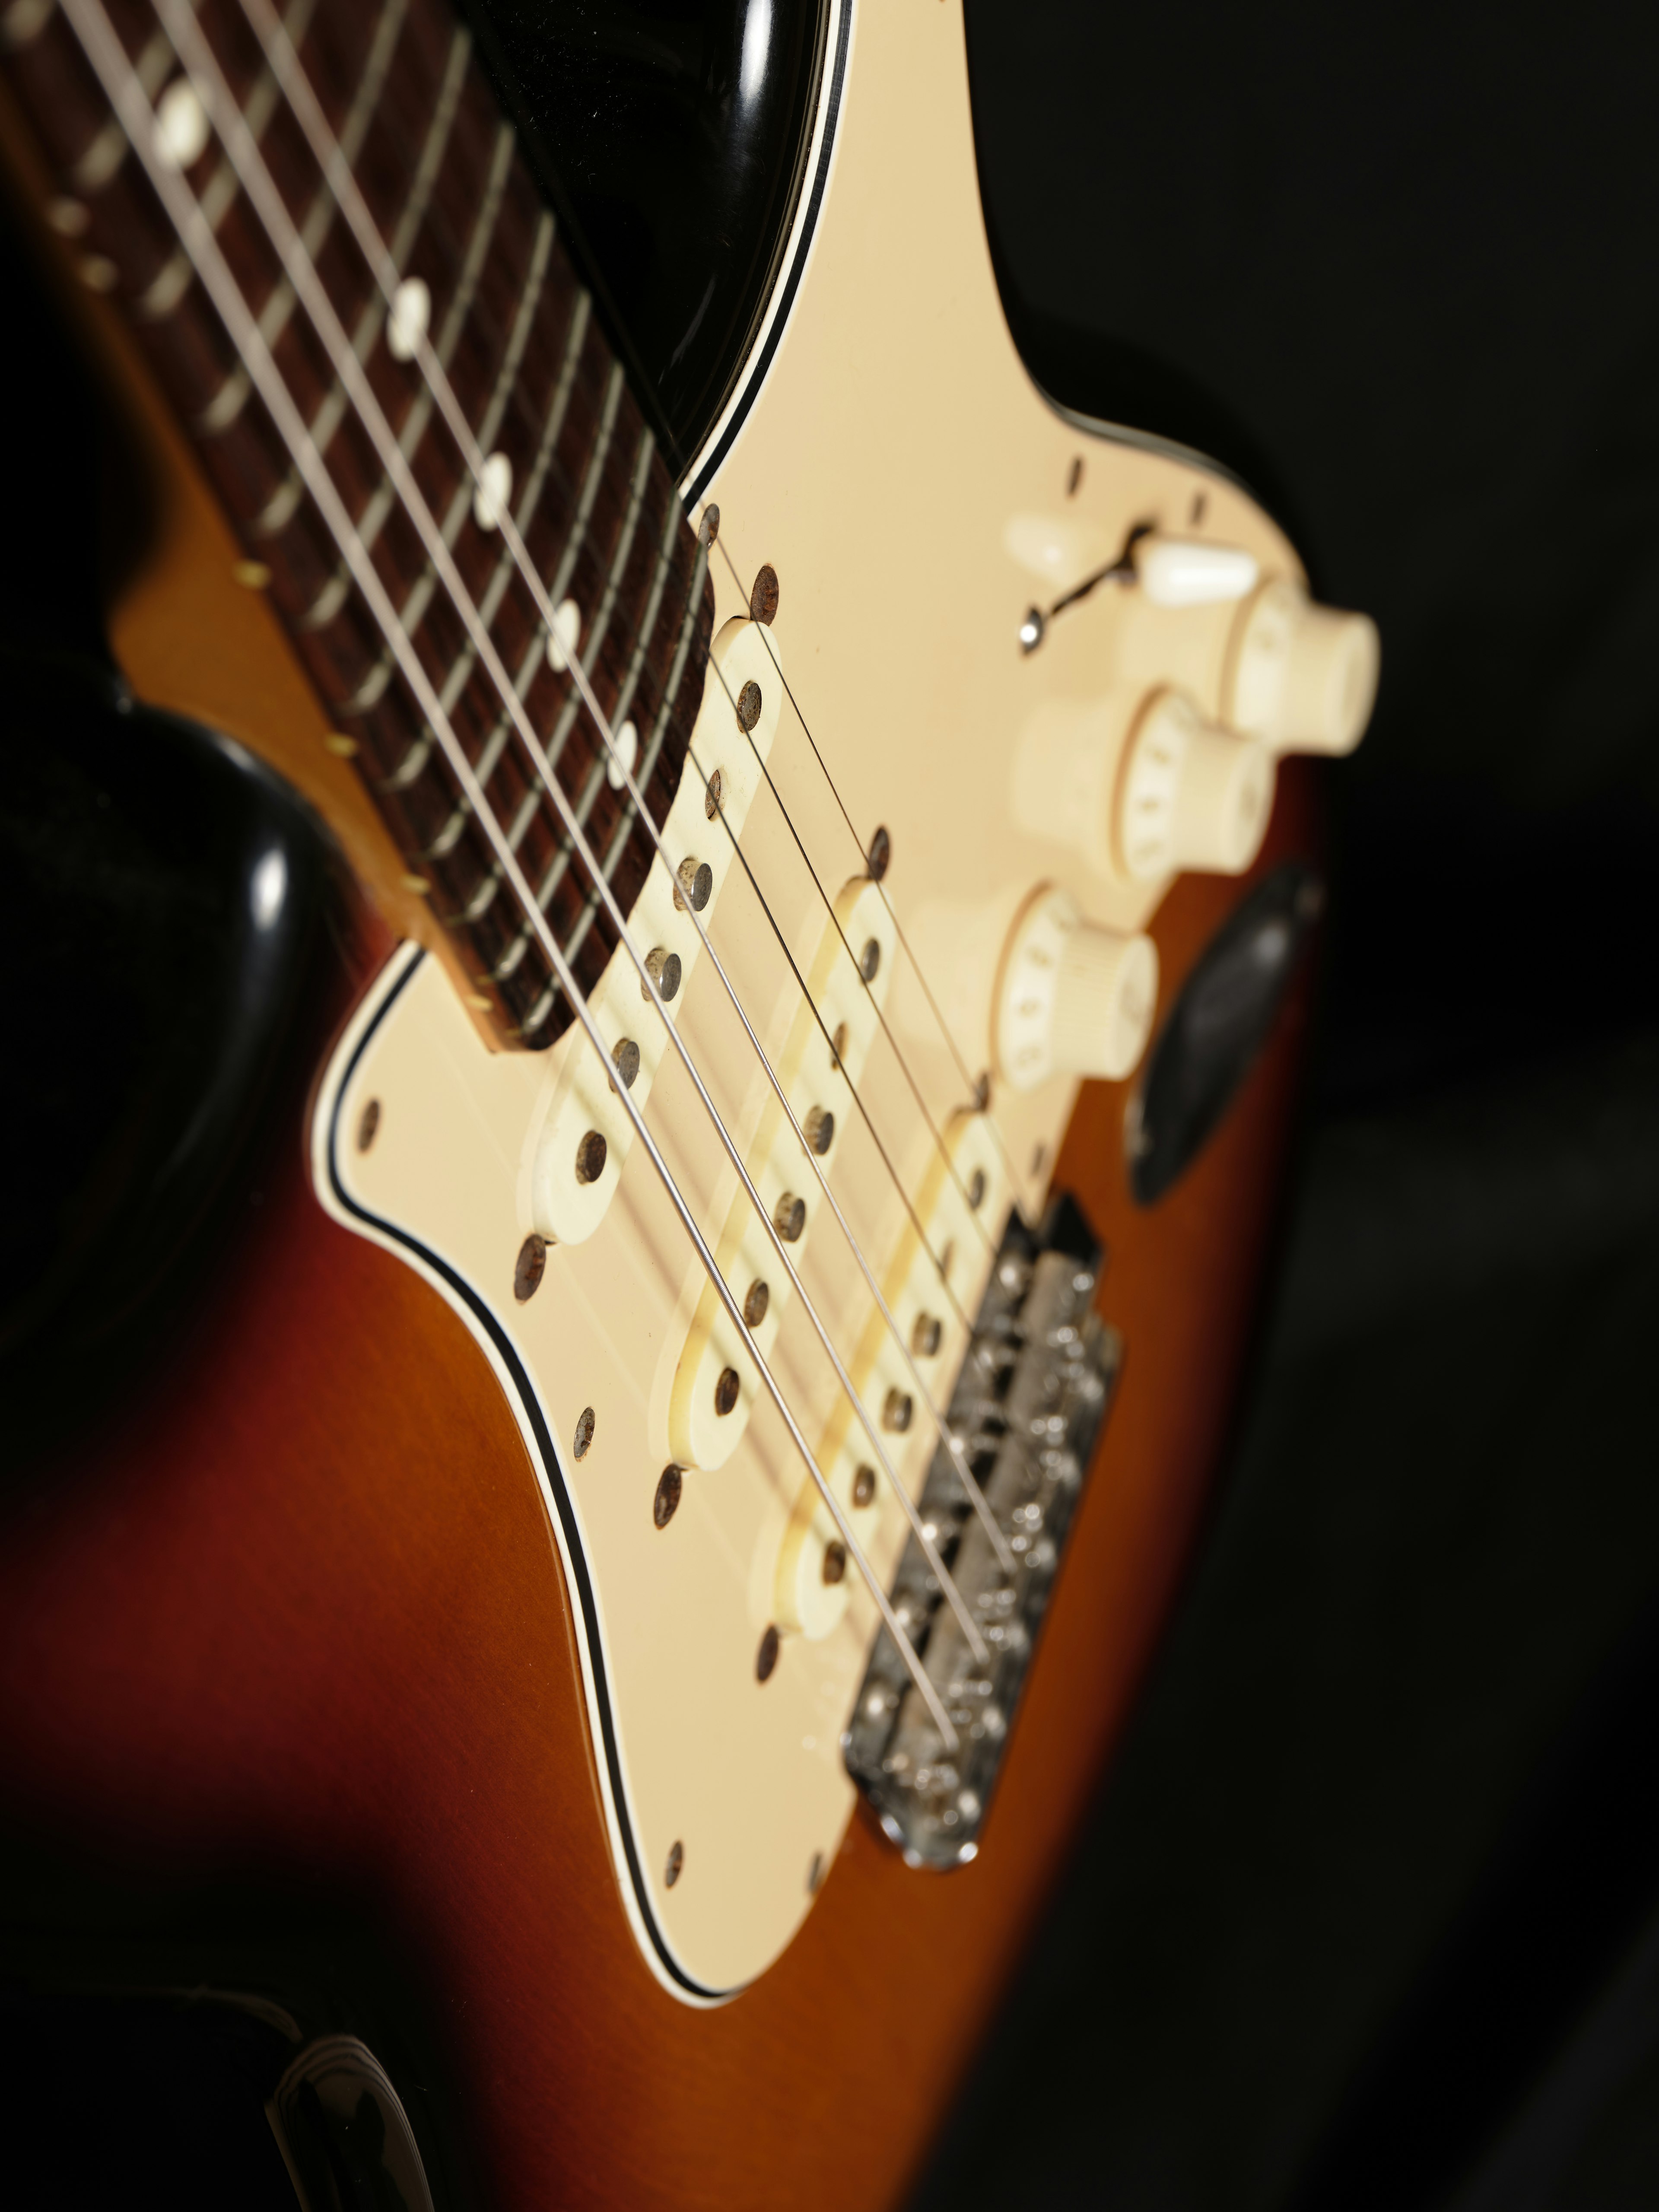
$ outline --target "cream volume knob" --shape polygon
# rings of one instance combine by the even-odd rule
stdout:
[[[1343,755],[1356,748],[1370,719],[1377,685],[1380,651],[1376,628],[1368,617],[1316,605],[1298,585],[1283,579],[1267,585],[1244,610],[1232,639],[1224,716],[1231,727],[1261,740],[1274,750]]]
[[[1264,745],[1206,723],[1190,700],[1177,691],[1164,691],[1150,700],[1129,737],[1119,782],[1115,824],[1117,854],[1124,871],[1139,881],[1155,881],[1183,868],[1232,874],[1248,868],[1261,848],[1271,813],[1275,779],[1273,757]]]
[[[1016,1090],[1032,1090],[1053,1073],[1120,1079],[1133,1071],[1146,1048],[1156,1006],[1158,974],[1157,949],[1145,934],[1125,935],[1087,922],[1067,891],[1053,885],[1040,888],[1017,915],[1005,947],[994,1010],[994,1052],[1002,1077]]]

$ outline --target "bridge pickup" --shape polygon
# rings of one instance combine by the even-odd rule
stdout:
[[[966,1441],[970,1463],[1017,1561],[1013,1574],[1004,1571],[942,1446],[934,1451],[920,1503],[944,1559],[991,1648],[988,1665],[976,1663],[913,1535],[907,1543],[890,1591],[894,1605],[962,1739],[957,1752],[948,1753],[885,1628],[879,1631],[842,1745],[847,1768],[909,1864],[947,1867],[971,1858],[1121,1361],[1121,1339],[1091,1312],[1102,1254],[1074,1201],[1060,1197],[1035,1235],[1013,1214],[988,1281],[949,1407],[949,1425]]]

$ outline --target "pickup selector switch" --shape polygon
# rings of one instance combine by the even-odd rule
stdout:
[[[1157,1000],[1158,969],[1157,949],[1145,934],[1124,934],[1086,922],[1073,897],[1060,886],[1046,885],[1028,900],[1013,924],[1005,948],[994,1008],[994,1044],[1002,1077],[1016,1090],[1031,1090],[1054,1073],[1121,1080],[1138,1064],[1148,1040]]]
[[[1129,735],[1118,787],[1115,823],[1116,856],[1123,870],[1137,881],[1156,881],[1183,868],[1231,874],[1248,869],[1261,847],[1271,813],[1275,779],[1273,757],[1264,745],[1206,722],[1190,700],[1176,690],[1155,694]]]

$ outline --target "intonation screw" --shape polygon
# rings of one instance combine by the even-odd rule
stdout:
[[[765,1317],[769,1304],[769,1287],[763,1279],[757,1279],[750,1285],[744,1299],[744,1318],[746,1324],[751,1330],[758,1328]]]
[[[678,871],[674,896],[676,908],[684,911],[689,903],[693,911],[701,912],[708,905],[714,885],[712,868],[706,863],[699,863],[693,856],[682,860]]]
[[[763,704],[762,694],[758,684],[750,678],[741,688],[736,703],[737,718],[742,728],[746,732],[752,731],[759,719]]]
[[[684,1853],[683,1844],[677,1839],[669,1849],[665,1868],[665,1884],[671,1888],[678,1882],[684,1865]]]
[[[359,1118],[356,1136],[356,1146],[360,1152],[367,1152],[374,1142],[381,1118],[381,1105],[378,1098],[371,1098],[365,1103]]]
[[[881,947],[878,939],[872,937],[866,942],[859,960],[860,971],[866,983],[872,982],[879,970],[881,957]]]
[[[580,1460],[585,1457],[592,1443],[595,1431],[596,1422],[594,1410],[591,1406],[583,1409],[576,1422],[573,1436],[573,1452],[575,1458]]]
[[[827,1152],[833,1140],[835,1130],[834,1112],[819,1106],[814,1106],[809,1111],[803,1127],[807,1144],[813,1153],[821,1157]]]
[[[775,1625],[769,1625],[763,1636],[757,1651],[756,1663],[757,1680],[763,1684],[769,1679],[776,1667],[780,1648],[779,1632]]]
[[[878,883],[884,879],[890,863],[891,844],[890,834],[884,826],[878,826],[872,838],[866,858],[867,873],[872,880]]]
[[[842,1582],[846,1572],[847,1555],[844,1545],[838,1540],[833,1540],[825,1547],[822,1567],[822,1579],[826,1585],[833,1586]]]
[[[681,1499],[683,1483],[683,1470],[678,1464],[671,1462],[663,1471],[655,1492],[653,1511],[654,1525],[659,1529],[665,1528],[674,1516]]]
[[[515,1266],[514,1285],[515,1299],[520,1303],[527,1302],[539,1287],[544,1273],[546,1256],[546,1242],[539,1234],[532,1233],[525,1239],[520,1248]]]
[[[590,1129],[584,1134],[578,1146],[575,1162],[575,1172],[578,1183],[585,1185],[598,1182],[604,1171],[609,1150],[604,1133]]]
[[[795,1194],[785,1191],[778,1201],[774,1214],[774,1224],[781,1238],[787,1243],[797,1241],[803,1233],[805,1218],[805,1202]]]
[[[852,1487],[852,1498],[854,1507],[861,1510],[869,1506],[874,1499],[877,1485],[876,1470],[872,1467],[865,1463],[857,1468]]]
[[[779,585],[775,571],[769,563],[762,566],[757,575],[750,596],[750,607],[751,619],[769,626],[775,619],[779,606]]]
[[[722,1370],[717,1380],[714,1391],[714,1401],[717,1415],[723,1417],[729,1415],[737,1405],[740,1393],[740,1379],[735,1368],[728,1366]]]
[[[682,964],[678,955],[659,946],[653,948],[647,956],[644,967],[665,1004],[676,997],[681,981]],[[641,982],[641,999],[650,1003],[650,993],[646,984]]]
[[[709,778],[706,787],[704,805],[706,817],[712,822],[717,818],[721,803],[723,783],[721,772],[717,767]]]

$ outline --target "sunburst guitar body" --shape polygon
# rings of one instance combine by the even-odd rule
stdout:
[[[258,1082],[281,1127],[205,1293],[94,1425],[72,1428],[7,1501],[0,1548],[0,1784],[27,1881],[15,1913],[36,1983],[131,1984],[134,1933],[152,1989],[195,1983],[287,2025],[268,2124],[302,2202],[340,2201],[366,2095],[406,2197],[544,2204],[884,2206],[902,2196],[1061,1861],[1165,1619],[1225,1442],[1267,1260],[1305,1015],[1319,838],[1311,754],[1357,743],[1376,682],[1375,632],[1311,603],[1294,549],[1240,483],[1197,455],[1060,411],[1032,386],[1004,324],[979,204],[962,21],[952,4],[810,10],[769,254],[724,381],[671,421],[613,300],[583,289],[509,9],[465,26],[439,0],[331,11],[258,0],[10,0],[3,18],[5,142],[17,211],[149,489],[143,546],[106,599],[115,711],[216,733],[217,773],[263,778],[349,886],[295,1047]],[[283,1938],[217,1965],[212,1930],[254,1926],[274,1896],[275,1925],[361,1928],[426,2026],[418,2038],[284,1990]],[[289,848],[253,837],[240,880],[254,943],[301,895]],[[767,59],[756,9],[738,15],[734,100]]]

